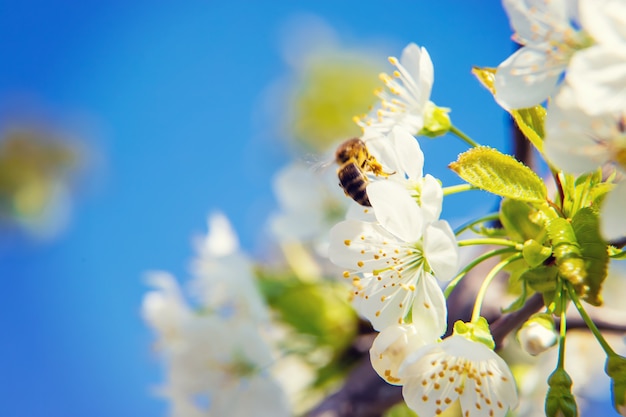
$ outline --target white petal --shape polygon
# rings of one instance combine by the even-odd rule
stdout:
[[[626,110],[626,39],[620,51],[607,46],[594,46],[575,54],[570,63],[566,79],[571,86],[575,93],[576,103],[586,112],[591,115],[596,115],[607,112],[619,112],[623,114]]]
[[[496,92],[495,99],[504,109],[517,109],[531,107],[541,103],[554,93],[560,77],[566,66],[566,62],[556,63],[550,68],[546,68],[547,55],[545,50],[538,48],[522,47],[498,66],[494,82]]]
[[[355,297],[353,301],[353,306],[358,313],[369,320],[375,330],[380,331],[391,325],[402,323],[404,318],[408,313],[415,293],[406,287],[386,285],[372,285],[371,282],[368,284],[364,283],[365,288],[364,292]],[[378,278],[374,277],[370,280],[375,280]]]
[[[351,220],[358,220],[372,223],[376,221],[373,209],[370,207],[365,207],[355,202],[351,202],[348,207],[346,214],[346,219]]]
[[[443,190],[439,181],[428,173],[423,179],[420,192],[420,204],[424,216],[425,222],[432,222],[438,220],[442,210],[443,196]]]
[[[370,359],[373,367],[379,375],[389,383],[393,385],[401,385],[404,381],[398,377],[398,369],[409,353],[436,340],[426,338],[421,328],[413,324],[395,324],[384,328],[375,339],[370,350]]]
[[[459,263],[459,252],[457,242],[454,233],[447,222],[443,220],[439,220],[428,225],[425,230],[424,237],[424,253],[427,260],[435,275],[439,280],[444,281],[452,279],[458,271]]]
[[[550,106],[546,120],[546,136],[544,149],[548,159],[559,168],[571,173],[578,174],[593,171],[611,159],[610,147],[604,144],[603,131],[610,135],[611,129],[616,124],[610,114],[597,118],[592,118],[578,107],[574,90],[566,83]]]
[[[424,162],[424,155],[416,138],[403,128],[397,125],[392,131],[389,138],[392,146],[395,150],[398,161],[398,166],[401,171],[400,174],[405,174],[410,179],[418,179],[422,177],[422,174]]]
[[[440,337],[445,333],[447,326],[447,310],[445,297],[435,278],[428,273],[424,273],[420,278],[416,289],[415,298],[412,311],[412,323],[418,326],[426,339],[434,340]]]
[[[429,98],[434,80],[434,68],[430,57],[426,49],[418,46],[411,42],[403,51],[400,61],[401,66],[410,74],[411,78],[415,83],[416,92],[418,92],[422,107]]]
[[[208,233],[198,246],[198,252],[202,255],[213,257],[227,256],[237,251],[239,247],[238,238],[228,218],[222,212],[213,212],[208,219]]]
[[[570,20],[576,17],[577,11],[577,2],[570,0],[554,0],[550,1],[540,0],[504,0],[503,5],[509,17],[511,25],[516,33],[516,37],[526,44],[540,43],[549,40],[559,41],[560,36],[570,25]]]
[[[622,0],[580,0],[580,8],[581,24],[585,29],[594,39],[597,43],[619,48],[623,48],[626,41],[626,3]]]
[[[601,226],[601,232],[604,238],[608,240],[616,240],[626,236],[626,219],[625,215],[626,211],[626,180],[618,184],[605,198],[600,214]]]
[[[330,232],[330,237],[329,256],[331,261],[337,265],[346,268],[354,270],[367,271],[371,272],[376,269],[381,269],[386,267],[386,258],[381,257],[377,260],[374,255],[378,256],[379,247],[386,245],[390,242],[394,242],[395,238],[377,224],[353,220],[346,220],[335,225]]]
[[[367,193],[378,221],[384,228],[405,242],[416,242],[422,237],[423,217],[418,205],[410,196],[407,190],[401,185],[391,181],[378,181],[367,185]]]
[[[370,153],[383,167],[383,171],[389,173],[396,172],[400,172],[397,159],[396,152],[388,136],[374,128],[366,128],[362,139],[366,144],[367,148]]]

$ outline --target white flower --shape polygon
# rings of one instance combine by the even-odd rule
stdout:
[[[579,98],[577,104],[589,114],[595,115],[614,109],[626,109],[626,2],[619,0],[580,0],[581,20],[586,30],[595,40],[596,44],[576,54],[571,61],[567,76],[567,82],[578,92]]]
[[[402,186],[392,181],[379,181],[369,185],[367,191],[378,223],[349,220],[340,223],[331,230],[330,257],[335,264],[348,269],[343,276],[347,278],[351,277],[356,288],[354,305],[358,312],[371,321],[375,329],[382,329],[393,324],[403,323],[408,314],[412,309],[412,321],[433,329],[432,333],[443,334],[446,327],[446,309],[444,296],[434,276],[443,281],[451,279],[458,269],[458,249],[454,235],[446,220],[426,222],[423,212]]]
[[[577,175],[592,171],[606,164],[614,165],[623,172],[626,172],[626,107],[592,116],[583,111],[577,104],[580,100],[580,93],[566,82],[554,101],[555,105],[550,107],[546,121],[546,136],[544,148],[547,158],[558,167],[566,171]],[[617,239],[626,235],[626,223],[623,217],[623,209],[626,198],[626,186],[621,183],[606,197],[600,213],[601,231],[604,237],[609,240]]]
[[[499,65],[495,77],[496,100],[505,108],[510,109],[526,108],[539,104],[555,93],[570,60],[574,53],[592,43],[586,32],[580,29],[577,0],[555,0],[551,1],[535,0],[504,0],[503,3],[515,33],[513,39],[523,46]]]
[[[386,86],[387,90],[382,89],[376,92],[380,100],[377,107],[368,115],[361,119],[357,119],[357,123],[364,128],[371,127],[384,134],[389,133],[397,125],[401,126],[412,134],[417,134],[424,125],[424,112],[429,99],[434,79],[434,71],[432,62],[426,49],[411,43],[404,48],[400,60],[394,57],[389,58],[390,63],[397,68],[392,75],[383,73],[379,76]]]
[[[171,401],[174,416],[186,417],[206,415],[250,416],[251,407],[262,411],[267,416],[290,416],[284,392],[267,371],[274,361],[269,345],[255,322],[242,315],[224,315],[210,313],[210,308],[198,306],[197,312],[188,305],[173,277],[165,273],[155,273],[150,276],[150,280],[157,288],[145,296],[143,306],[144,319],[156,330],[158,338],[156,348],[165,361],[167,369],[167,383],[160,393]],[[232,402],[231,399],[243,397],[247,398],[245,402]]]
[[[401,183],[418,203],[422,209],[427,221],[434,221],[438,219],[441,213],[443,198],[443,190],[439,182],[430,174],[423,176],[424,155],[418,142],[413,135],[400,126],[395,126],[388,135],[372,134],[366,128],[365,141],[370,151],[383,166],[385,171],[395,173],[387,179]]]
[[[471,341],[462,336],[454,335],[438,343],[430,344],[419,349],[409,356],[399,369],[399,376],[405,380],[403,387],[403,396],[408,406],[421,416],[437,416],[458,400],[465,416],[503,417],[509,408],[514,408],[518,401],[515,381],[506,363],[492,350],[482,343]]]
[[[391,325],[383,329],[376,337],[370,349],[370,359],[373,367],[382,379],[393,385],[401,385],[405,382],[398,374],[398,370],[409,354],[419,348],[440,339],[441,334],[428,334],[428,330],[415,323],[409,324],[399,324]]]

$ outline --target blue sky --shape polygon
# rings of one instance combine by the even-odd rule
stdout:
[[[0,248],[0,329],[0,415],[16,417],[53,416],[164,416],[167,404],[151,395],[150,389],[162,380],[159,364],[151,349],[152,335],[139,316],[141,300],[147,289],[141,277],[145,270],[166,269],[183,278],[192,253],[190,237],[205,231],[207,213],[218,208],[230,217],[246,250],[254,254],[262,250],[264,221],[276,206],[271,189],[271,177],[290,157],[277,140],[258,133],[253,115],[268,85],[289,72],[279,50],[285,25],[296,14],[311,13],[327,21],[347,47],[381,42],[390,47],[386,54],[399,55],[403,46],[412,41],[427,47],[435,65],[434,102],[451,108],[454,123],[482,143],[506,148],[507,118],[469,72],[472,65],[495,66],[513,50],[508,22],[498,1],[399,1],[391,3],[352,1],[186,1],[82,2],[27,0],[20,1],[0,0],[0,123],[5,123],[19,109],[34,113],[88,141],[88,145],[99,154],[83,192],[78,194],[69,228],[54,240],[37,244],[27,241],[3,242]],[[460,144],[442,140],[423,142],[427,170],[450,184],[458,183],[445,167],[464,147]],[[452,218],[488,210],[497,200],[478,194],[469,204],[451,199],[445,211]]]

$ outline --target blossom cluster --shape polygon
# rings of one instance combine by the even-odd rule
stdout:
[[[457,402],[467,415],[502,416],[518,402],[514,379],[506,364],[494,351],[490,335],[482,339],[476,335],[488,333],[485,321],[477,318],[473,323],[456,323],[470,331],[458,332],[442,341],[447,329],[447,309],[442,285],[456,276],[459,268],[459,251],[455,234],[446,220],[440,219],[444,194],[440,181],[431,175],[423,173],[424,155],[414,136],[436,131],[442,115],[448,115],[429,100],[434,78],[433,65],[425,48],[410,43],[404,50],[400,59],[393,57],[388,60],[397,68],[392,75],[381,74],[387,89],[376,92],[381,101],[370,113],[355,120],[363,129],[362,140],[373,157],[389,175],[369,175],[366,191],[371,207],[350,210],[346,220],[335,225],[330,233],[329,257],[334,263],[345,269],[343,276],[353,284],[353,304],[358,313],[366,318],[379,333],[370,350],[370,357],[374,368],[389,384],[402,385],[406,404],[420,415],[438,415]]]

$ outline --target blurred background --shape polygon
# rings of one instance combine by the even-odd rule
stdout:
[[[509,24],[499,2],[421,1],[376,2],[286,1],[259,2],[198,0],[161,2],[0,0],[0,388],[0,415],[15,417],[54,416],[164,416],[168,405],[152,393],[164,377],[152,348],[153,334],[140,317],[140,303],[147,289],[143,274],[148,270],[163,269],[185,278],[191,253],[191,237],[205,232],[207,213],[220,209],[232,220],[244,250],[260,261],[271,255],[268,219],[278,207],[272,184],[277,171],[296,158],[311,164],[326,158],[339,141],[359,133],[350,117],[365,112],[373,101],[378,71],[390,71],[386,56],[399,56],[406,43],[414,42],[427,48],[435,66],[435,81],[432,98],[440,106],[451,107],[453,123],[479,142],[510,151],[508,118],[470,73],[471,66],[497,66],[513,49]],[[426,170],[450,186],[460,182],[445,167],[466,147],[455,139],[420,140],[426,156]],[[455,226],[468,217],[491,210],[498,200],[476,192],[470,200],[446,199],[443,216]]]

